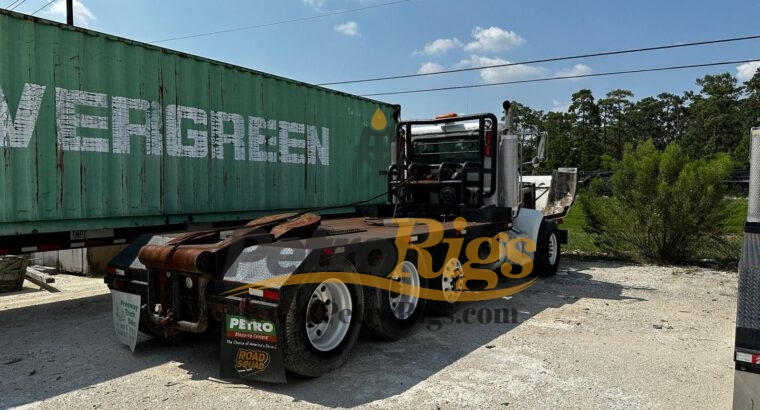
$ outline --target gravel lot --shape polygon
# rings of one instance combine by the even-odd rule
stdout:
[[[111,320],[111,298],[101,279],[56,275],[57,294],[41,291],[26,281],[24,292],[0,296],[0,407],[19,406],[38,408],[145,408],[297,407],[444,408],[479,407],[500,408],[729,408],[733,389],[733,338],[736,303],[736,273],[697,269],[625,265],[616,262],[564,260],[559,276],[543,280],[511,298],[462,305],[455,318],[462,318],[466,308],[517,309],[518,324],[447,324],[438,329],[425,322],[412,337],[395,343],[377,341],[368,336],[362,337],[348,365],[320,379],[292,378],[288,385],[247,385],[218,380],[218,339],[171,346],[155,340],[140,344],[134,354],[115,340]]]

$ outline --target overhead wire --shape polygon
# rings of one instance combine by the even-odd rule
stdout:
[[[11,9],[10,7],[9,10],[17,10],[18,8],[19,7],[27,1],[28,0],[20,0],[20,2],[16,2],[18,3]]]
[[[26,1],[27,0],[14,0],[12,3],[5,7],[6,10],[13,10],[13,9],[18,6],[16,4],[20,2],[22,3]]]
[[[321,83],[316,85],[325,86],[360,83],[383,81],[401,79],[457,73],[471,71],[475,71],[496,68],[501,68],[522,65],[542,63],[607,56],[662,50],[717,44],[760,39],[760,35],[745,36],[695,42],[628,49],[566,56],[545,58],[525,61],[474,67],[445,70],[435,72],[376,77],[372,78]]]
[[[33,16],[37,13],[41,11],[46,8],[58,0],[51,0],[46,4],[41,7],[32,13],[31,12],[31,16]]]
[[[413,0],[398,0],[389,2],[351,9],[327,13],[306,17],[290,19],[267,23],[249,26],[235,28],[216,31],[189,35],[150,41],[148,43],[152,44],[179,40],[193,38],[215,35],[248,30],[284,24],[306,21],[318,19],[332,16],[352,13],[409,2]]]
[[[362,94],[363,97],[368,97],[392,95],[422,93],[463,89],[480,88],[516,84],[530,83],[573,79],[608,76],[654,72],[708,67],[715,66],[760,62],[760,59],[746,59],[744,60],[724,61],[718,62],[695,64],[672,66],[650,68],[585,74],[537,78],[533,79],[519,80],[482,84],[475,84],[443,87],[422,89],[407,90]]]

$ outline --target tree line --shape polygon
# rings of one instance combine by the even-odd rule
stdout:
[[[751,127],[760,125],[760,69],[751,79],[741,84],[729,73],[705,76],[696,80],[699,92],[685,91],[680,95],[664,93],[635,100],[635,95],[630,90],[620,89],[611,90],[602,98],[596,98],[589,89],[582,89],[572,94],[572,101],[566,112],[545,112],[514,102],[512,111],[514,127],[519,130],[539,130],[547,133],[549,137],[547,168],[552,169],[562,166],[572,166],[584,171],[605,169],[605,159],[621,160],[627,145],[651,140],[657,149],[664,150],[670,143],[677,143],[689,159],[711,159],[722,153],[729,154],[734,169],[748,168],[749,145],[748,135]]]

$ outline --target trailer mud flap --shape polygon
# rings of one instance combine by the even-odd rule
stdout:
[[[111,290],[112,295],[113,317],[114,329],[119,341],[126,345],[134,352],[138,339],[138,333],[140,318],[140,306],[141,300],[139,295],[122,292],[115,290]]]
[[[749,410],[760,408],[760,391],[759,393],[756,386],[760,386],[760,374],[759,374],[737,370],[735,372],[734,386],[733,409],[740,410],[748,409]]]
[[[224,379],[238,379],[276,383],[287,383],[276,319],[256,316],[244,316],[227,314],[224,319],[224,331],[221,339],[220,362],[220,377]]]

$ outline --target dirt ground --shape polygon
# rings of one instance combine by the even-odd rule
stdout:
[[[454,318],[462,319],[467,309],[514,309],[518,312],[517,323],[446,323],[439,327],[432,322],[423,323],[411,338],[389,344],[363,335],[347,365],[319,379],[292,378],[288,385],[240,384],[219,380],[219,342],[217,338],[185,345],[170,345],[154,340],[140,344],[134,354],[116,340],[111,322],[111,298],[101,279],[56,275],[57,293],[43,292],[27,281],[23,292],[0,296],[0,408],[19,406],[34,408],[184,408],[277,407],[462,408],[730,408],[733,385],[733,338],[736,304],[736,273],[698,269],[625,265],[615,262],[564,260],[559,276],[545,279],[514,297],[462,305]]]

